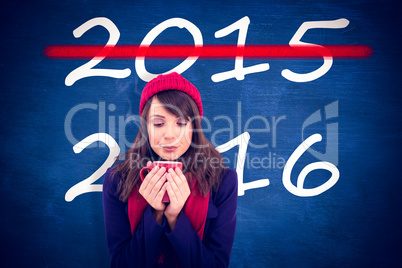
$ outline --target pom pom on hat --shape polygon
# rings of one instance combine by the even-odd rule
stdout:
[[[203,114],[203,110],[202,106],[201,97],[199,92],[197,88],[187,80],[179,74],[173,71],[172,73],[164,75],[159,75],[147,83],[142,92],[140,103],[139,113],[141,117],[141,115],[147,101],[154,95],[162,91],[169,90],[178,90],[187,93],[195,102],[199,110],[199,113],[202,119]]]

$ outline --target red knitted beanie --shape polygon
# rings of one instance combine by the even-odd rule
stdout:
[[[199,110],[200,117],[202,118],[203,114],[203,110],[202,106],[201,97],[199,92],[196,87],[183,77],[179,73],[173,72],[165,75],[159,75],[147,83],[142,92],[140,103],[139,113],[141,117],[141,115],[146,103],[151,97],[159,92],[167,90],[178,90],[187,93],[195,102]]]

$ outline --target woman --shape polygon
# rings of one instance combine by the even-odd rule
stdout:
[[[112,267],[228,267],[234,237],[236,221],[237,193],[237,175],[235,171],[224,166],[222,157],[205,137],[202,131],[201,120],[203,112],[200,94],[196,87],[176,72],[165,75],[160,75],[148,83],[143,90],[140,102],[140,110],[141,122],[138,134],[131,148],[123,155],[124,161],[119,161],[106,172],[103,185],[103,203],[107,241]],[[183,172],[179,168],[169,169],[154,167],[142,181],[139,174],[142,168],[156,160],[169,161],[179,161],[183,163]],[[162,202],[162,198],[166,191],[170,199],[168,204]]]

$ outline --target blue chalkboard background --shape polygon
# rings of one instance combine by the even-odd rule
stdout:
[[[93,192],[80,195],[70,202],[65,201],[65,194],[73,186],[88,177],[103,164],[110,150],[100,141],[77,154],[72,150],[75,143],[94,133],[106,132],[114,138],[123,153],[137,134],[138,126],[123,120],[137,114],[141,92],[146,82],[137,76],[134,59],[104,60],[96,67],[115,69],[131,68],[131,75],[126,78],[93,77],[81,79],[71,86],[66,86],[64,80],[68,74],[88,60],[56,60],[44,56],[44,49],[50,45],[105,44],[110,35],[103,27],[94,27],[79,38],[74,38],[72,31],[92,18],[105,17],[112,21],[120,32],[119,44],[140,44],[147,33],[160,23],[171,18],[183,18],[195,24],[202,33],[204,44],[237,44],[238,30],[222,38],[214,38],[215,32],[247,16],[251,20],[247,33],[246,44],[287,44],[303,22],[346,18],[351,23],[343,29],[312,29],[303,36],[303,41],[316,44],[362,44],[370,46],[375,51],[369,59],[334,59],[332,67],[325,75],[311,82],[299,83],[287,80],[280,74],[284,68],[300,73],[310,72],[322,66],[322,60],[278,59],[244,60],[244,67],[269,62],[269,70],[246,75],[244,80],[231,79],[213,83],[211,75],[234,69],[234,59],[220,60],[198,60],[182,74],[200,89],[203,100],[205,117],[210,120],[210,131],[205,133],[218,146],[245,132],[245,128],[268,129],[262,117],[269,122],[270,131],[250,132],[250,141],[255,145],[269,144],[264,149],[249,145],[244,168],[244,183],[269,178],[270,184],[265,187],[247,190],[243,196],[239,196],[237,228],[230,267],[401,267],[402,224],[400,158],[402,128],[401,123],[400,10],[396,0],[379,1],[370,0],[326,1],[211,1],[87,1],[16,1],[3,4],[1,20],[1,117],[0,242],[0,267],[109,267],[109,261],[104,230],[101,192]],[[335,141],[328,138],[327,128],[329,124],[337,124],[338,143],[330,145],[338,151],[333,155],[326,155],[341,173],[339,179],[333,187],[316,196],[300,197],[288,191],[282,181],[283,165],[304,139],[315,133],[321,134],[324,140],[312,146],[318,152],[325,153],[326,145]],[[193,39],[185,29],[168,28],[155,40],[155,44],[193,44]],[[146,69],[153,73],[163,73],[179,64],[179,60],[146,60]],[[318,169],[307,176],[304,188],[314,188],[326,182],[332,173]],[[296,184],[297,176],[305,166],[320,159],[307,151],[297,162],[292,172],[292,183]],[[70,140],[65,125],[69,112],[76,107],[86,107],[75,114],[69,127],[75,141]],[[236,168],[237,148],[224,152],[229,167]],[[317,111],[322,111],[322,120],[303,128],[303,122]],[[335,104],[337,117],[325,117],[325,106]],[[252,159],[266,159],[264,168],[250,165]],[[230,128],[230,122],[216,116],[231,118],[234,132],[221,130]],[[272,120],[279,117],[274,137]],[[252,116],[260,116],[259,120],[248,121]],[[103,176],[95,183],[102,184]]]

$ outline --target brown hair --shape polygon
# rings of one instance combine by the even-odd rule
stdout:
[[[225,167],[221,155],[208,140],[203,134],[198,108],[193,99],[186,93],[176,90],[167,90],[158,93],[149,99],[146,104],[141,115],[141,119],[139,131],[133,144],[127,152],[117,158],[115,165],[111,173],[111,177],[120,177],[116,194],[122,202],[127,201],[131,192],[134,187],[139,187],[140,177],[140,170],[145,167],[148,161],[155,161],[158,157],[149,145],[147,126],[147,121],[150,107],[153,98],[157,98],[164,106],[168,111],[176,116],[184,117],[186,119],[190,118],[193,129],[193,133],[190,148],[177,160],[183,162],[183,171],[191,186],[194,178],[197,178],[198,188],[204,196],[212,189],[216,190],[219,184],[219,177]],[[117,172],[120,176],[114,176]],[[122,158],[125,161],[121,162]]]

